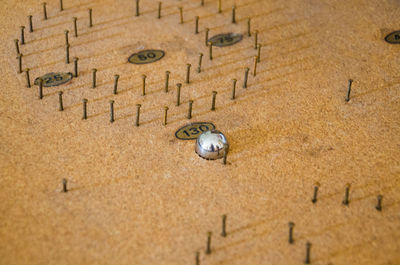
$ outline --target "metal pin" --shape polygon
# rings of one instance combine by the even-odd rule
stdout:
[[[63,4],[63,0],[60,0],[60,11],[63,11],[64,9]]]
[[[227,163],[228,147],[227,149],[225,145],[223,159],[223,164],[226,165]]]
[[[183,18],[183,7],[179,7],[180,15],[180,24],[183,24],[184,23]]]
[[[217,92],[218,91],[212,91],[212,102],[211,111],[215,111],[216,98]]]
[[[192,118],[192,110],[193,100],[189,100],[188,105],[189,103],[188,112],[187,118],[190,119]]]
[[[64,178],[62,181],[63,188],[63,192],[65,193],[68,192],[67,185],[67,180]]]
[[[114,100],[111,100],[109,101],[110,105],[110,122],[113,123],[115,121],[114,116]]]
[[[233,101],[236,97],[235,95],[236,89],[236,87],[237,79],[232,79],[232,94],[231,98]]]
[[[136,0],[136,16],[139,16],[139,0]]]
[[[346,187],[344,200],[341,202],[345,205],[348,205],[349,203],[349,196],[350,184],[347,184]]]
[[[196,16],[195,19],[195,34],[198,34],[199,32],[198,27],[199,29],[199,16]]]
[[[68,45],[69,45],[69,37],[68,39],[69,30],[66,30],[64,31],[65,35],[65,44]]]
[[[22,73],[22,60],[23,54],[19,53],[21,54],[18,54],[17,58],[18,60],[19,66],[18,73]]]
[[[244,77],[243,88],[247,88],[248,74],[250,69],[249,68],[245,68],[245,73]]]
[[[77,21],[77,17],[73,17],[74,31],[74,36],[77,37],[78,37]]]
[[[232,23],[235,24],[236,24],[236,8],[235,4],[232,8]]]
[[[207,234],[207,245],[205,253],[207,254],[211,254],[211,241],[212,233],[210,230]]]
[[[33,26],[32,15],[30,15],[28,16],[29,26],[29,32],[33,32]]]
[[[377,201],[376,210],[381,211],[382,211],[382,201],[383,197],[382,195],[378,195],[377,197]]]
[[[180,106],[180,95],[182,84],[180,83],[178,83],[176,84],[177,88],[177,95],[176,106]]]
[[[20,53],[19,44],[19,40],[17,39],[14,40],[17,54],[17,57]]]
[[[197,72],[200,73],[201,71],[201,67],[203,55],[203,53],[199,53],[199,61],[197,69]]]
[[[21,31],[21,43],[20,41],[21,45],[23,45],[25,44],[25,40],[24,33],[25,26],[22,26],[20,27]]]
[[[222,1],[220,0],[218,0],[218,13],[221,13],[222,11]]]
[[[26,77],[27,87],[30,88],[31,88],[30,76],[29,73],[30,69],[28,68],[25,69]]]
[[[88,10],[89,14],[89,27],[92,27],[93,26],[92,13],[92,9],[91,8]]]
[[[117,93],[118,85],[118,81],[120,76],[117,74],[115,75],[114,76],[114,88],[113,93],[115,96],[118,92]]]
[[[164,116],[163,125],[166,126],[167,124],[167,114],[169,109],[166,105],[164,108]]]
[[[226,221],[227,217],[226,215],[222,215],[222,230],[221,235],[222,237],[226,237],[227,236],[226,229]]]
[[[74,64],[74,77],[78,77],[78,62],[79,58],[75,57],[73,58]]]
[[[261,44],[258,44],[257,51],[258,62],[262,61],[261,60],[260,58],[261,54]]]
[[[47,11],[46,7],[47,3],[45,1],[43,4],[43,10],[44,20],[47,20],[48,19],[47,15]]]
[[[145,90],[146,80],[146,75],[142,75],[142,96],[145,96],[146,92]]]
[[[293,231],[295,224],[292,222],[290,222],[288,223],[289,227],[289,236],[288,240],[289,244],[293,244],[294,242],[293,235]]]
[[[346,99],[345,99],[347,103],[350,99],[351,88],[352,86],[353,80],[351,79],[349,79],[349,83],[348,88]]]
[[[212,42],[208,42],[209,50],[209,59],[212,60],[213,60],[212,52],[212,48],[213,44]]]
[[[308,242],[306,244],[306,253],[305,264],[310,264],[311,260],[310,262],[310,254],[311,244],[312,243]]]
[[[186,79],[186,81],[185,81],[187,84],[190,83],[190,72],[191,64],[187,64]]]
[[[70,62],[69,50],[70,46],[69,44],[66,44],[65,48],[66,46],[66,64],[69,64]]]
[[[258,31],[256,31],[258,30],[254,31],[254,49],[257,49],[258,43]]]
[[[200,252],[196,252],[195,261],[195,263],[196,265],[200,265]]]
[[[95,88],[96,86],[96,77],[97,69],[93,68],[92,71],[92,88]]]
[[[158,19],[162,18],[161,17],[161,14],[162,2],[159,2],[158,5]]]
[[[314,191],[312,200],[311,200],[313,204],[314,202],[314,205],[317,201],[317,196],[319,187],[319,183],[316,183],[315,187],[314,185]]]
[[[63,101],[62,94],[63,96],[63,91],[59,91],[58,93],[59,97],[59,111],[63,111],[64,109],[63,105]]]
[[[87,118],[87,105],[88,101],[85,97],[82,101],[83,103],[83,115],[82,119],[86,120]]]
[[[209,28],[206,28],[205,31],[205,45],[208,46],[208,40],[209,32]]]
[[[254,63],[253,76],[256,76],[257,68],[258,57],[256,56],[254,56]]]
[[[248,37],[251,37],[251,18],[248,18],[247,23],[247,31]]]
[[[169,88],[169,78],[170,72],[168,71],[166,71],[165,83],[165,87],[164,89],[165,93],[167,93]]]
[[[136,124],[135,122],[136,127],[140,127],[139,126],[140,112],[141,104],[136,104],[137,111],[136,114]]]
[[[39,87],[38,85],[39,89],[39,99],[42,99],[43,97],[43,80],[40,76],[39,81]]]

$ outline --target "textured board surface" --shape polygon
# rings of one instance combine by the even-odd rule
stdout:
[[[47,2],[48,20],[43,20],[41,1],[3,1],[0,8],[1,33],[0,152],[0,264],[195,264],[195,252],[200,251],[200,264],[304,264],[306,241],[312,242],[311,264],[400,264],[400,82],[399,59],[400,46],[383,41],[388,33],[400,29],[399,19],[400,2],[395,0],[379,1],[222,0],[222,13],[217,14],[217,0],[206,0],[203,8],[198,0],[163,0],[162,19],[157,19],[158,1],[141,1],[140,16],[136,18],[134,0],[64,0],[64,11],[59,11],[58,0]],[[211,122],[226,135],[230,143],[228,165],[199,158],[194,151],[194,142],[175,139],[175,131],[190,122]],[[18,64],[13,40],[20,37],[19,25],[25,25],[26,44],[20,46],[24,67],[30,67],[31,80],[50,72],[73,72],[73,63],[65,64],[64,30],[68,28],[71,57],[79,57],[79,76],[63,86],[44,88],[44,99],[38,100],[38,87],[26,88],[25,73],[17,74]],[[213,61],[209,60],[204,35],[207,26],[210,36],[228,32],[243,33],[243,40],[232,46],[213,49]],[[144,49],[161,49],[166,55],[156,63],[139,65],[127,63],[129,56]],[[247,17],[252,17],[251,28],[259,31],[258,40],[262,44],[261,61],[257,67],[257,76],[253,77],[254,38],[247,36]],[[213,232],[211,255],[204,255],[208,230]],[[295,222],[293,246],[287,243],[289,221]],[[222,214],[227,214],[227,238],[220,237]],[[181,106],[175,106],[176,83],[182,83]],[[109,100],[115,100],[115,123],[109,123]],[[346,183],[351,184],[349,206],[342,205]],[[82,120],[82,98],[88,98],[88,120]],[[315,182],[320,182],[318,202],[313,204],[311,199]],[[112,95],[114,74],[120,74],[118,95]],[[185,85],[186,63],[192,64],[191,83]],[[250,67],[248,89],[242,88],[245,67]],[[345,101],[349,78],[354,80],[350,102]],[[141,104],[141,125],[135,126],[136,104]],[[237,79],[237,100],[230,99],[233,78]],[[163,92],[165,73],[170,72],[170,92]],[[202,73],[196,73],[199,52],[204,53]],[[147,76],[147,95],[141,96],[142,74]],[[377,194],[383,194],[382,212],[375,210]],[[189,99],[194,100],[192,120],[186,118]],[[97,88],[91,88],[92,68],[97,68]],[[216,110],[210,111],[213,90],[218,91]],[[64,111],[58,111],[58,91],[63,91]],[[168,125],[162,126],[164,106],[169,106]],[[73,16],[78,18],[78,39],[73,36]],[[88,27],[88,8],[93,8],[93,28]],[[69,193],[62,193],[62,178],[68,179]],[[34,33],[28,31],[28,15],[33,15]],[[231,7],[236,4],[236,24],[231,24]],[[179,6],[183,6],[184,24],[179,24]],[[195,16],[199,16],[199,34],[194,34]]]

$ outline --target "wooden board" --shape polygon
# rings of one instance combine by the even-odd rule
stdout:
[[[311,264],[400,264],[400,186],[400,104],[399,45],[385,43],[384,36],[398,29],[399,1],[311,1],[222,0],[222,13],[217,14],[217,0],[208,0],[200,7],[200,0],[163,0],[161,19],[157,19],[158,1],[140,1],[140,16],[136,17],[134,0],[64,0],[64,11],[60,12],[58,0],[47,2],[48,21],[43,19],[41,2],[31,0],[21,1],[3,1],[0,11],[1,31],[0,148],[0,264],[195,264],[195,252],[200,251],[200,264],[304,264],[307,241],[311,243]],[[174,131],[190,122],[211,122],[226,135],[230,143],[228,165],[199,158],[194,151],[195,141],[182,141],[175,138]],[[19,25],[25,25],[26,44],[21,46],[24,67],[30,67],[31,80],[49,72],[73,72],[73,64],[65,64],[64,30],[68,28],[71,57],[79,57],[79,77],[61,86],[44,89],[44,99],[38,100],[38,87],[26,88],[25,73],[19,74],[13,39],[19,38]],[[209,60],[204,36],[206,27],[210,29],[210,37],[221,33],[232,32],[245,34],[243,40],[232,46],[213,49],[213,61]],[[127,62],[129,55],[144,49],[160,49],[165,51],[165,57],[153,64],[135,65]],[[248,16],[262,46],[261,61],[257,67],[257,75],[253,77],[254,37],[247,37]],[[176,83],[182,83],[182,105],[175,107]],[[208,230],[213,232],[211,255],[204,254]],[[115,100],[115,123],[109,123],[109,100]],[[227,237],[220,237],[222,214],[227,214]],[[346,183],[351,184],[349,206],[342,205]],[[88,98],[88,120],[82,120],[82,98]],[[120,74],[118,95],[112,95],[114,74]],[[288,224],[294,222],[294,244],[288,244]],[[348,79],[354,79],[350,102],[345,101]],[[237,100],[230,100],[233,77],[237,79]],[[163,92],[165,73],[171,71],[169,93]],[[245,67],[250,67],[248,89],[242,88]],[[192,64],[191,82],[185,85],[186,63]],[[320,182],[317,204],[311,202],[315,182]],[[142,104],[139,128],[135,126],[136,104]],[[216,111],[211,111],[211,92],[218,91]],[[141,96],[142,74],[147,76],[147,96]],[[169,107],[168,126],[162,126],[164,105]],[[192,120],[186,118],[189,99],[194,100]],[[97,88],[91,88],[92,68],[97,68]],[[58,91],[63,91],[64,111],[58,111]],[[199,52],[204,54],[201,74],[196,72]],[[73,37],[73,16],[78,18],[78,38]],[[378,194],[383,195],[382,212],[375,210]],[[93,27],[88,27],[88,8],[93,8]],[[236,24],[231,24],[231,7],[236,4]],[[28,31],[28,14],[33,16],[34,33]],[[200,34],[194,34],[195,16],[199,16]],[[63,194],[61,181],[67,178],[69,191]],[[179,24],[179,6],[183,6],[184,24]]]

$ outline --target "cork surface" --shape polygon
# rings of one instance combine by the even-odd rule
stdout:
[[[388,44],[383,39],[389,33],[398,29],[399,2],[395,0],[379,1],[222,0],[222,13],[217,14],[217,0],[206,0],[203,8],[198,0],[163,0],[162,19],[157,19],[158,1],[140,1],[140,17],[135,16],[134,0],[64,0],[64,11],[60,12],[58,0],[49,0],[47,6],[48,20],[43,20],[41,1],[17,1],[2,1],[0,10],[1,34],[0,145],[0,264],[195,264],[195,252],[200,251],[200,264],[304,264],[307,241],[311,243],[311,264],[400,264],[400,117],[399,45]],[[226,135],[230,143],[228,165],[199,158],[194,151],[194,142],[175,139],[174,131],[190,122],[211,122]],[[19,74],[14,39],[19,38],[20,25],[25,25],[26,44],[19,47],[23,55],[23,68],[30,67],[31,80],[49,72],[73,72],[73,64],[65,64],[64,29],[70,30],[71,57],[79,57],[79,77],[61,86],[44,89],[44,99],[38,100],[38,87],[26,88],[25,73]],[[213,49],[213,61],[209,60],[204,34],[206,26],[210,29],[210,37],[225,32],[243,33],[243,40],[233,46]],[[144,49],[160,49],[165,51],[165,57],[153,64],[135,65],[127,62],[129,55]],[[258,39],[262,46],[261,61],[257,66],[257,75],[253,77],[254,35],[247,37],[247,17],[252,17],[251,28],[259,31]],[[204,254],[208,231],[213,231],[211,256]],[[109,100],[115,100],[115,123],[109,123]],[[351,184],[349,206],[342,205],[346,183]],[[183,82],[180,106],[175,106],[176,85]],[[82,98],[88,98],[88,120],[82,120]],[[120,74],[119,93],[112,95],[114,74]],[[221,237],[221,217],[227,215],[227,237]],[[288,224],[294,222],[294,244],[288,244]],[[237,79],[237,100],[230,100],[233,77]],[[165,73],[171,71],[169,93],[163,92]],[[250,67],[248,89],[242,88],[245,67]],[[350,102],[345,101],[349,78],[354,79]],[[317,204],[311,202],[315,182],[320,182]],[[187,62],[192,65],[190,85],[184,82]],[[141,77],[147,75],[147,95],[141,96]],[[139,128],[135,126],[136,104],[142,104]],[[91,88],[92,67],[97,69],[97,88]],[[64,111],[58,111],[58,91],[63,91]],[[200,16],[200,34],[194,34],[194,16]],[[201,74],[196,72],[199,52],[204,54]],[[213,90],[218,92],[215,112],[210,110]],[[193,100],[193,119],[186,119],[189,100]],[[162,125],[164,105],[169,107],[167,127]],[[78,18],[78,39],[73,36],[73,16]],[[383,195],[382,212],[375,210],[378,194]],[[93,8],[93,28],[88,28],[88,8]],[[27,15],[33,15],[34,33],[29,33]],[[236,4],[236,24],[231,24],[231,7]],[[179,5],[184,9],[184,24],[179,24]],[[67,178],[69,191],[63,194],[61,181]]]

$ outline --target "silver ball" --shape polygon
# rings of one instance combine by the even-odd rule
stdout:
[[[224,156],[224,152],[229,150],[229,145],[226,138],[223,133],[217,130],[213,130],[204,132],[197,138],[195,152],[201,157],[208,160],[213,160],[221,158]]]

